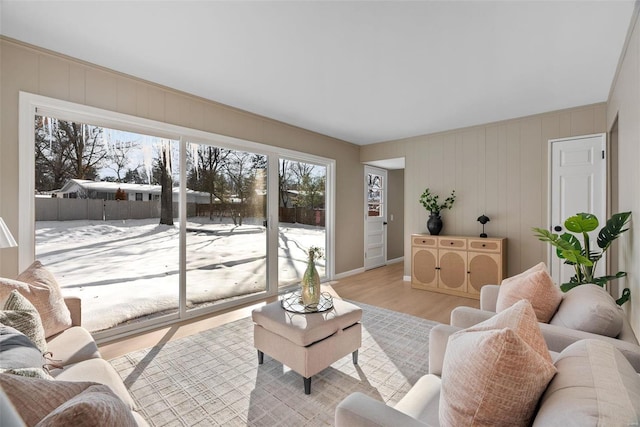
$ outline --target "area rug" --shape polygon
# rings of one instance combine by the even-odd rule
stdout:
[[[438,323],[405,314],[356,302],[363,310],[363,336],[357,365],[353,365],[351,355],[343,358],[312,378],[311,395],[304,394],[302,377],[265,354],[263,365],[258,365],[257,353],[253,345],[253,323],[249,317],[209,330],[147,349],[130,353],[110,361],[124,381],[138,407],[139,412],[153,426],[318,426],[333,425],[335,408],[340,401],[353,392],[359,391],[391,405],[400,400],[420,377],[428,372],[429,330]]]

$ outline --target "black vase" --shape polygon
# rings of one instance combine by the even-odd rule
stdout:
[[[427,226],[428,230],[431,235],[439,235],[440,231],[442,230],[443,224],[442,220],[439,214],[439,212],[434,212],[432,213],[431,213],[427,222]]]

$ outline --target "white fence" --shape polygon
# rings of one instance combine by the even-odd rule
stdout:
[[[94,199],[73,199],[51,198],[36,198],[35,202],[36,212],[36,221],[59,221],[82,220],[110,220],[133,219],[160,218],[160,201],[120,201],[110,200],[106,201]],[[174,217],[176,217],[178,210],[177,203],[174,203]]]

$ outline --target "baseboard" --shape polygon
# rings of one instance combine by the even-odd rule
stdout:
[[[356,274],[363,273],[365,270],[363,266],[362,268],[360,268],[345,272],[341,273],[335,274],[333,280],[339,280]]]
[[[363,266],[362,268],[360,268],[345,272],[341,273],[335,274],[333,280],[338,280],[357,274],[365,272],[365,270]],[[404,261],[404,257],[399,257],[394,259],[388,260],[386,261],[386,265],[388,265],[402,262]],[[402,279],[410,281],[410,276],[406,276]],[[409,279],[406,278],[409,277]]]
[[[411,282],[411,276],[403,276],[403,281],[410,282]]]

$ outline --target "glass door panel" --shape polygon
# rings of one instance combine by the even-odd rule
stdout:
[[[279,182],[278,265],[279,288],[299,283],[304,273],[307,263],[307,250],[311,247],[319,247],[325,254],[326,246],[326,227],[325,223],[326,211],[326,186],[327,170],[326,166],[282,158],[279,161]],[[326,278],[326,262],[324,257],[316,262],[316,267],[321,278]]]
[[[58,279],[64,295],[79,296],[82,301],[83,326],[95,332],[177,312],[179,290],[179,230],[177,226],[178,196],[177,176],[171,165],[177,165],[178,145],[176,141],[48,117],[35,116],[36,256]]]
[[[205,144],[187,143],[187,180],[186,255],[186,300],[187,310],[209,306],[219,302],[267,290],[267,156],[224,148]]]

